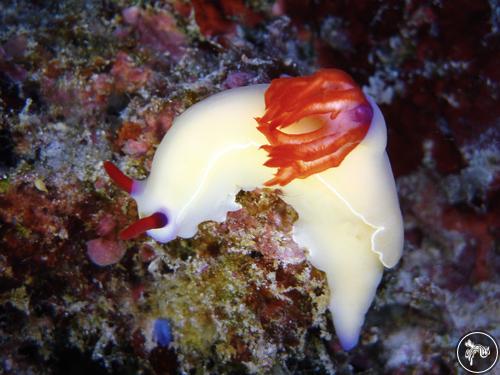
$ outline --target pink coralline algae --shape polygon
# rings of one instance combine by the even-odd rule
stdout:
[[[254,78],[254,75],[250,73],[245,72],[241,72],[235,71],[237,72],[231,72],[226,78],[223,84],[225,88],[229,89],[248,85],[250,83],[252,78]]]
[[[87,255],[92,262],[97,265],[102,267],[118,263],[123,257],[125,255],[126,247],[124,243],[116,239],[116,230],[117,218],[110,213],[107,212],[102,214],[98,220],[96,226],[96,232],[99,237],[86,242]]]
[[[147,85],[153,73],[147,68],[137,66],[129,55],[121,51],[116,56],[115,61],[111,69],[110,73],[102,73],[93,75],[90,80],[86,90],[81,93],[83,102],[89,106],[102,107],[106,105],[109,97],[113,92],[120,93],[133,93]]]
[[[225,237],[232,233],[237,233],[241,235],[233,240],[230,236],[227,242],[228,248],[232,251],[239,252],[249,248],[261,254],[266,259],[272,259],[279,260],[285,264],[295,264],[303,262],[305,258],[304,249],[300,248],[293,240],[291,235],[292,223],[291,219],[294,215],[286,204],[277,197],[264,190],[256,190],[261,194],[251,193],[246,193],[239,195],[246,205],[240,210],[228,213],[226,221],[218,226],[217,231],[218,235]],[[272,207],[277,209],[271,212],[266,212],[266,208]],[[246,247],[241,245],[247,243]]]
[[[127,140],[125,144],[122,149],[124,153],[133,156],[139,156],[143,155],[148,151],[149,147],[149,146],[146,142],[142,141],[131,140]]]
[[[115,228],[116,227],[116,223],[112,215],[108,214],[105,214],[100,220],[98,224],[97,230],[97,234],[101,236],[106,236],[111,234]]]
[[[185,52],[186,38],[184,34],[177,30],[175,19],[168,13],[161,11],[145,10],[135,6],[123,9],[122,14],[124,22],[130,27],[130,31],[137,33],[140,44],[150,48],[155,51],[163,53],[168,52],[175,60],[179,60]],[[123,37],[127,36],[127,30],[120,30]]]
[[[157,111],[146,111],[141,114],[141,120],[136,122],[128,121],[123,122],[117,136],[115,143],[124,153],[133,157],[137,158],[142,156],[149,152],[154,151],[154,147],[162,138],[171,126],[175,115],[178,112],[176,103],[164,106]]]
[[[115,89],[119,92],[133,92],[144,86],[148,81],[151,75],[151,71],[148,69],[136,66],[130,56],[123,52],[118,52],[115,62],[111,70],[111,75],[114,80]]]
[[[21,35],[8,40],[3,46],[0,46],[0,70],[4,72],[12,81],[17,82],[25,81],[29,73],[18,63],[24,56],[27,45],[27,39]]]
[[[179,113],[178,103],[174,103],[163,108],[158,112],[152,112],[146,113],[144,117],[145,119],[146,127],[145,131],[149,139],[153,140],[160,141],[172,125],[175,115]]]
[[[92,262],[99,266],[106,266],[114,264],[120,261],[124,254],[126,249],[123,243],[114,240],[110,240],[100,238],[94,239],[87,242],[87,253]]]

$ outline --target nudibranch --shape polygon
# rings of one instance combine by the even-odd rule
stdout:
[[[337,335],[345,350],[356,346],[365,315],[373,299],[385,267],[393,267],[401,256],[403,244],[403,227],[394,179],[386,152],[386,128],[384,119],[376,103],[362,92],[347,73],[334,69],[325,69],[307,77],[275,79],[270,85],[262,84],[228,90],[212,96],[192,106],[176,119],[156,151],[149,177],[143,181],[135,181],[127,177],[110,162],[103,164],[110,177],[136,200],[140,219],[120,233],[122,239],[132,238],[144,232],[156,240],[165,243],[177,237],[188,238],[195,234],[200,223],[211,220],[220,222],[225,220],[227,212],[240,209],[234,198],[240,190],[251,190],[264,186],[277,186],[282,192],[282,198],[299,213],[293,228],[293,239],[308,250],[308,258],[313,265],[326,273],[331,295],[329,307]]]

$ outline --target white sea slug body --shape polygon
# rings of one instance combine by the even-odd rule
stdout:
[[[227,212],[240,209],[234,197],[241,190],[252,190],[259,187],[279,185],[283,199],[297,211],[298,217],[293,230],[293,239],[308,250],[308,257],[312,264],[326,273],[331,294],[330,307],[336,332],[344,349],[349,349],[356,345],[365,315],[372,301],[381,278],[384,266],[393,267],[401,256],[403,241],[402,220],[394,181],[386,151],[386,124],[377,105],[363,94],[347,74],[334,69],[320,71],[309,77],[277,79],[269,85],[257,85],[229,90],[212,96],[194,105],[177,118],[157,149],[149,177],[145,181],[133,182],[125,177],[109,162],[105,165],[110,176],[128,191],[137,202],[140,220],[122,232],[125,239],[144,231],[159,242],[167,242],[177,237],[189,238],[195,234],[200,223],[211,220],[224,222]],[[274,167],[279,171],[273,177]]]

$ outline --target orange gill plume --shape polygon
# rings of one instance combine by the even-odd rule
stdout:
[[[296,178],[305,178],[311,175],[339,165],[343,160],[364,138],[369,128],[373,115],[373,110],[363,93],[350,76],[344,72],[336,69],[323,69],[310,76],[294,78],[281,78],[273,80],[265,94],[265,102],[266,110],[264,116],[255,120],[259,123],[258,130],[265,135],[270,144],[261,147],[269,153],[269,159],[264,165],[278,168],[275,177],[265,183],[266,186],[279,185],[284,186]],[[280,130],[304,119],[312,119],[322,124],[317,130],[299,134],[289,134]]]

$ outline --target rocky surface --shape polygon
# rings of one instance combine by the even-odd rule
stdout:
[[[0,374],[241,374],[248,373],[271,374],[424,374],[459,373],[453,349],[461,336],[470,330],[485,330],[499,338],[500,294],[499,272],[500,134],[500,6],[497,1],[288,1],[198,0],[142,1],[41,1],[7,0],[0,3]],[[339,345],[327,310],[328,292],[324,274],[312,267],[289,233],[297,214],[270,189],[239,194],[242,210],[230,214],[224,224],[204,223],[194,238],[161,245],[145,237],[122,243],[116,232],[136,217],[135,204],[109,182],[102,168],[102,160],[113,160],[130,176],[143,179],[148,173],[155,149],[175,117],[195,102],[224,89],[265,82],[281,76],[308,74],[323,66],[346,69],[380,105],[388,124],[388,151],[396,177],[405,223],[405,250],[399,266],[386,272],[356,348],[346,354]]]

